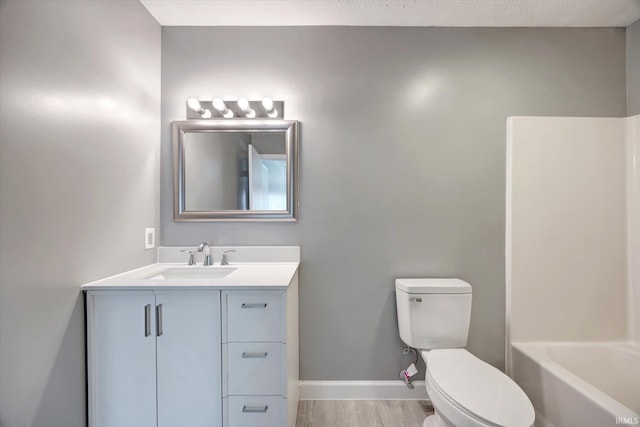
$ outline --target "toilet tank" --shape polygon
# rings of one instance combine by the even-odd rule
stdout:
[[[460,279],[444,278],[446,279],[396,279],[396,295],[398,322],[401,339],[409,346],[418,349],[459,348],[465,347],[467,342],[471,311],[472,293],[470,284]]]

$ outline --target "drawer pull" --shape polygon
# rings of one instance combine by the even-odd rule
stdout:
[[[245,308],[249,309],[260,308],[265,308],[267,307],[267,303],[260,303],[254,304],[242,303],[241,308],[245,309]]]
[[[268,352],[243,352],[242,354],[242,358],[266,358],[268,354]]]
[[[262,406],[248,406],[244,405],[242,411],[244,413],[266,413],[268,409],[268,405]]]

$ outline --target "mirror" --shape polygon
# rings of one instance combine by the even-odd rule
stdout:
[[[174,204],[174,221],[296,221],[298,121],[282,120],[194,120],[173,122]]]

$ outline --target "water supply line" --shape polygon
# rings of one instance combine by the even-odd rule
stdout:
[[[409,346],[403,349],[403,354],[407,355],[411,352],[413,352],[414,358],[412,363],[405,369],[400,372],[400,378],[404,381],[406,386],[413,389],[412,377],[416,375],[418,371],[415,365],[417,364],[418,360],[418,355],[416,349]]]

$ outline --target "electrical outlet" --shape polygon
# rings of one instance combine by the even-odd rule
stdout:
[[[155,228],[145,228],[145,249],[153,249],[155,246]]]

